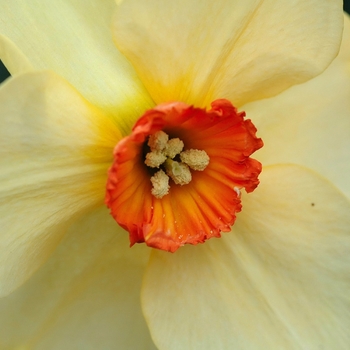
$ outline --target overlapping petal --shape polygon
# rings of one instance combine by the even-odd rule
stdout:
[[[31,71],[33,68],[29,61],[14,43],[6,37],[0,34],[0,58],[3,63],[12,74],[18,74]]]
[[[24,54],[35,69],[51,69],[74,85],[81,94],[95,105],[100,107],[114,115],[123,128],[125,132],[129,132],[134,120],[153,104],[133,68],[124,56],[118,51],[113,43],[110,28],[115,2],[111,0],[95,0],[91,1],[77,0],[60,1],[40,0],[29,1],[23,0],[16,0],[10,1],[0,0],[0,33],[7,36]],[[17,73],[17,68],[12,65],[8,68],[15,68],[11,73]]]
[[[61,244],[45,265],[29,281],[16,291],[0,302],[0,349],[50,349],[54,350],[69,349],[133,349],[148,350],[155,349],[150,338],[149,333],[141,311],[139,293],[143,271],[148,258],[149,249],[144,246],[138,246],[131,250],[125,248],[128,244],[128,236],[115,225],[106,208],[102,208],[74,223]]]
[[[247,102],[275,95],[294,84],[303,82],[322,72],[337,54],[341,37],[343,17],[340,0],[299,0],[295,1],[255,0],[242,1],[237,0],[198,1],[177,0],[173,1],[151,0],[125,0],[120,2],[114,21],[114,38],[117,46],[133,64],[147,89],[156,103],[173,100],[177,100],[207,108],[212,100],[225,97],[238,107]]]
[[[326,71],[319,76],[304,84],[293,87],[273,98],[257,102],[244,106],[248,116],[256,122],[259,131],[264,140],[265,146],[258,154],[259,159],[266,165],[287,162],[300,164],[313,169],[329,179],[335,184],[350,198],[350,63],[350,23],[349,16],[345,16],[344,34],[340,54]]]
[[[163,252],[153,251],[143,284],[142,297],[143,309],[154,340],[157,346],[163,349],[289,349],[303,348],[312,349],[346,349],[350,341],[349,329],[350,325],[349,305],[350,269],[350,203],[340,192],[327,181],[310,171],[296,166],[276,166],[265,168],[261,176],[261,183],[257,190],[243,198],[244,211],[239,214],[232,233],[224,236],[219,240],[211,240],[202,246],[182,248],[177,254],[171,255]]]
[[[70,222],[80,214],[103,202],[106,174],[109,166],[114,145],[121,137],[120,132],[107,116],[84,100],[71,86],[53,73],[40,72],[25,74],[9,80],[0,89],[0,211],[0,292],[2,296],[11,291],[26,280],[47,258],[62,238]]]

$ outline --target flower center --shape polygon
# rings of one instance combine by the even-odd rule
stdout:
[[[130,244],[145,242],[148,246],[171,252],[186,244],[201,244],[211,237],[220,237],[222,232],[229,232],[236,219],[236,215],[241,209],[241,191],[252,192],[259,184],[258,176],[262,169],[262,164],[249,157],[252,153],[263,146],[262,140],[256,136],[256,128],[249,119],[245,119],[245,113],[237,110],[228,100],[220,99],[212,102],[209,110],[188,105],[182,102],[170,102],[159,105],[147,111],[137,120],[130,135],[119,141],[114,150],[114,160],[108,174],[105,201],[113,216],[120,226],[129,231]]]
[[[157,198],[161,198],[168,194],[170,188],[169,181],[170,177],[176,185],[185,185],[191,182],[192,178],[190,169],[197,171],[203,171],[209,163],[209,157],[204,150],[191,149],[183,151],[184,147],[184,142],[178,138],[173,138],[169,140],[169,136],[163,131],[158,131],[150,136],[147,143],[150,148],[150,152],[146,154],[144,163],[149,167],[159,169],[151,178],[152,187],[151,194]]]

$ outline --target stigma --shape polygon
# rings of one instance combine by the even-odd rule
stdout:
[[[202,171],[208,166],[210,158],[204,150],[190,149],[183,151],[184,147],[184,142],[178,138],[169,139],[169,135],[161,130],[149,136],[147,144],[151,151],[146,154],[144,163],[149,167],[159,169],[150,179],[152,186],[151,194],[157,198],[161,198],[168,194],[170,189],[169,180],[171,179],[175,185],[186,185],[190,183],[192,179],[191,169],[197,171]]]

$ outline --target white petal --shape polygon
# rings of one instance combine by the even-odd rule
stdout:
[[[152,103],[133,68],[123,55],[117,50],[112,40],[111,27],[112,16],[115,6],[114,0],[65,0],[61,1],[39,0],[33,0],[29,2],[25,0],[0,0],[0,33],[10,38],[28,58],[31,64],[37,69],[48,69],[53,70],[74,85],[85,98],[112,114],[123,123],[126,133],[135,121]],[[132,117],[132,122],[123,119]],[[16,69],[10,73],[18,73]]]
[[[64,240],[46,264],[26,284],[9,296],[0,301],[0,339],[1,348],[11,349],[18,348],[61,350],[114,349],[154,349],[147,327],[142,315],[139,298],[142,276],[150,249],[141,244],[129,249],[128,234],[118,227],[104,207],[85,217],[70,228]]]
[[[33,68],[29,61],[13,42],[6,37],[0,34],[0,59],[10,72],[18,74],[26,72],[33,70]]]
[[[114,23],[114,38],[118,47],[132,63],[153,99],[158,103],[166,101],[180,100],[201,106],[208,105],[215,98],[229,98],[237,107],[249,101],[268,97],[276,94],[294,84],[303,82],[322,72],[336,55],[340,45],[343,18],[341,1],[337,0],[278,0],[218,0],[214,1],[180,0],[165,1],[161,0],[124,0],[119,4]]]
[[[339,56],[323,74],[304,84],[293,87],[281,94],[270,99],[256,102],[243,107],[247,114],[254,122],[258,129],[258,134],[264,141],[264,147],[256,153],[256,157],[265,165],[284,163],[296,163],[313,169],[335,183],[350,199],[350,48],[350,23],[349,16],[346,16],[343,42]]]
[[[265,167],[261,177],[261,183],[256,191],[243,197],[243,210],[238,216],[233,230],[219,239],[213,239],[200,246],[182,248],[173,255],[163,252],[153,252],[144,280],[142,300],[144,312],[154,340],[158,347],[168,349],[309,349],[347,349],[350,339],[350,300],[349,296],[350,280],[350,203],[345,197],[326,181],[309,171],[295,166]]]
[[[121,136],[119,130],[103,113],[86,102],[70,85],[54,74],[47,72],[41,73],[30,73],[7,80],[0,90],[0,239],[0,294],[4,295],[19,286],[46,260],[63,236],[70,222],[82,213],[103,202],[104,196],[107,170],[112,160],[112,149]]]

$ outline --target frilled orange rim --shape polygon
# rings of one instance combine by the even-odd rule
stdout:
[[[237,212],[241,210],[240,190],[244,188],[248,192],[253,191],[259,183],[258,177],[263,167],[258,161],[250,158],[251,154],[263,146],[262,140],[256,137],[256,129],[250,120],[244,120],[245,112],[240,112],[227,100],[221,99],[213,101],[209,110],[193,107],[181,102],[172,102],[159,105],[148,111],[136,122],[131,134],[120,141],[116,146],[114,152],[114,161],[109,171],[107,185],[105,202],[117,223],[129,232],[131,245],[144,242],[151,247],[173,252],[185,244],[194,244],[201,243],[212,237],[220,237],[222,232],[228,232],[235,221]],[[194,149],[205,151],[211,161],[203,171],[192,171],[192,180],[186,185],[177,185],[170,179],[169,193],[159,199],[152,194],[151,171],[145,164],[145,150],[149,136],[161,130],[173,138],[179,138],[184,142],[184,150]]]

